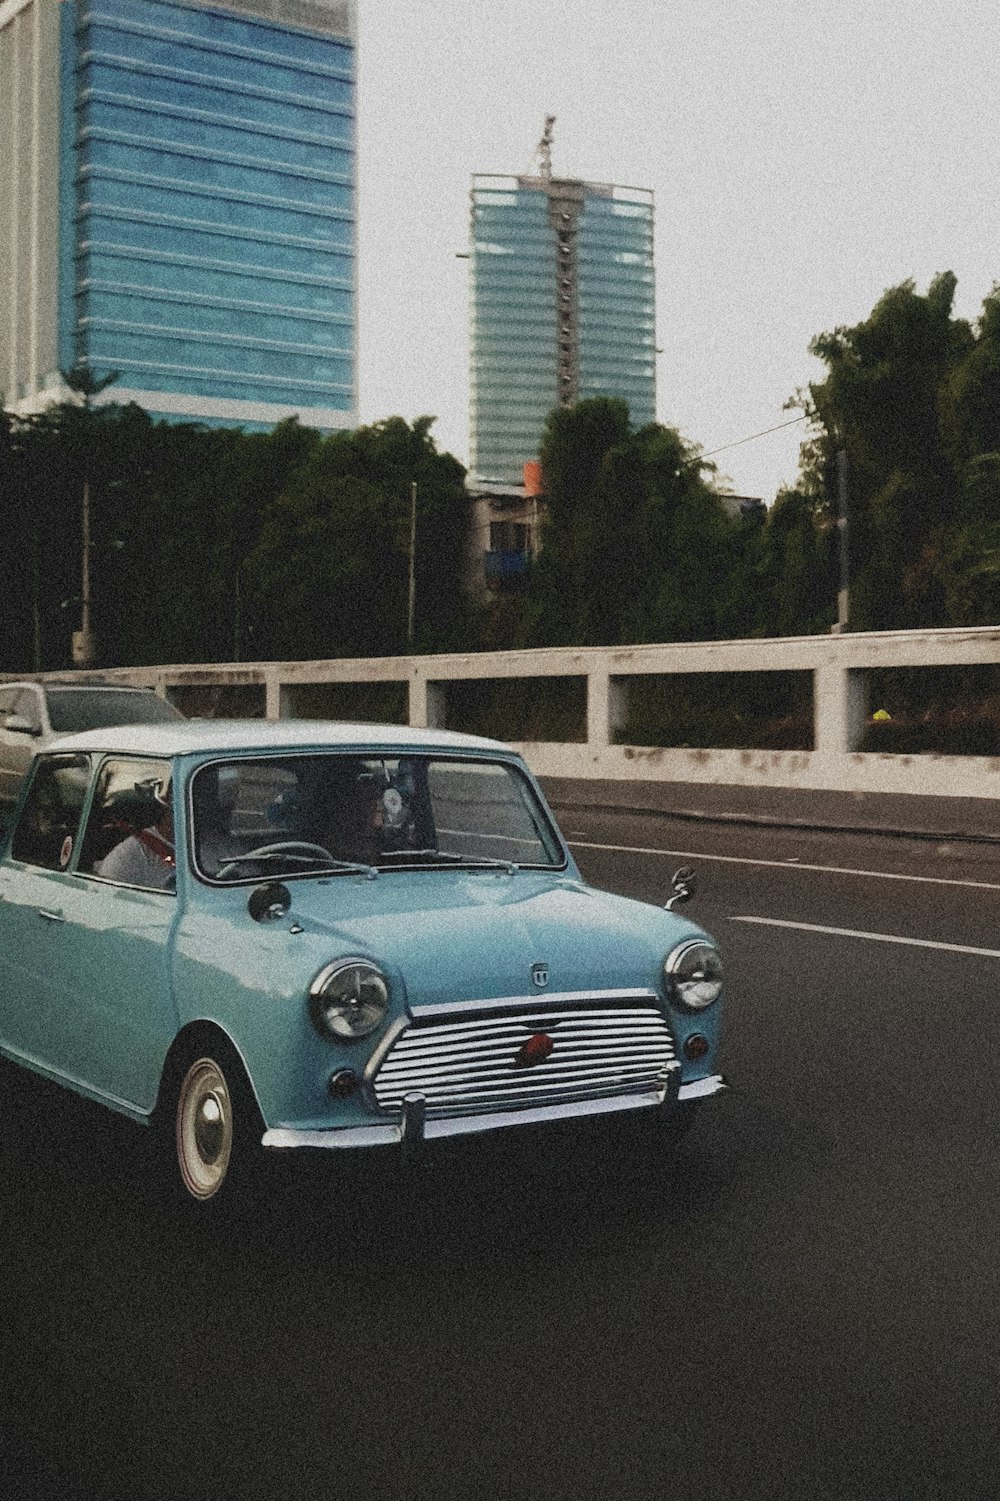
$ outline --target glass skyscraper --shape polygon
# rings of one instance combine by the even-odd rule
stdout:
[[[474,176],[471,200],[471,274],[470,465],[474,484],[515,484],[521,481],[523,464],[537,456],[546,417],[552,408],[595,396],[615,396],[627,401],[634,427],[655,419],[655,319],[652,192],[554,177],[544,171],[539,177]]]
[[[312,427],[347,427],[356,423],[354,0],[0,0],[0,398],[10,411],[36,412],[61,391],[60,371],[84,363],[96,376],[118,371],[106,399],[137,402],[158,417],[263,426],[295,414]]]

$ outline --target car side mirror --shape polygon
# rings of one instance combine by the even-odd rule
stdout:
[[[263,923],[280,920],[286,915],[291,905],[291,897],[287,887],[279,883],[268,883],[254,889],[250,894],[247,905],[249,914],[255,922]]]
[[[10,714],[5,719],[4,726],[8,731],[36,736],[41,733],[40,727],[34,725],[24,716],[17,714]]]
[[[672,878],[672,895],[665,904],[667,910],[672,910],[674,906],[687,902],[695,895],[698,887],[698,880],[695,870],[689,866],[682,866],[676,870]]]

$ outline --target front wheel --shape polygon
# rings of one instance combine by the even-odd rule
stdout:
[[[173,1070],[166,1104],[173,1116],[163,1121],[163,1145],[170,1148],[170,1176],[181,1202],[188,1207],[232,1205],[251,1184],[261,1163],[259,1112],[241,1067],[222,1052],[196,1051],[181,1059]]]
[[[203,1057],[193,1062],[184,1075],[179,1088],[175,1121],[175,1143],[178,1167],[184,1187],[195,1200],[202,1201],[212,1198],[220,1191],[227,1178],[234,1145],[234,1108],[225,1075],[220,1065],[211,1057]]]

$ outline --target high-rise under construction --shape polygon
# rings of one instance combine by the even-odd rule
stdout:
[[[471,195],[471,247],[470,467],[475,484],[520,482],[523,464],[537,456],[546,417],[553,408],[598,395],[625,399],[635,427],[655,420],[655,319],[652,191],[553,176],[551,165],[552,117],[548,118],[538,152],[537,170],[522,176],[475,175]]]

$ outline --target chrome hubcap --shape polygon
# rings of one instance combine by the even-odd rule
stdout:
[[[213,1092],[204,1098],[199,1104],[195,1122],[195,1139],[200,1157],[207,1164],[214,1164],[218,1159],[224,1145],[224,1119],[223,1106],[218,1095]]]
[[[224,1075],[218,1064],[210,1058],[202,1058],[190,1066],[180,1087],[176,1123],[176,1139],[178,1163],[186,1188],[196,1199],[209,1199],[221,1188],[228,1170],[233,1144],[233,1114],[231,1100]]]

